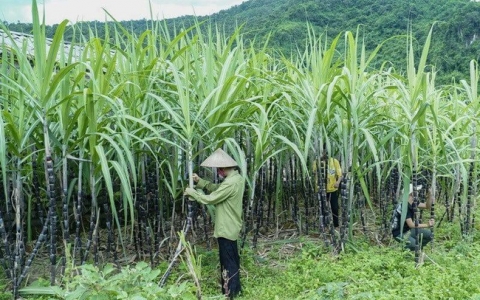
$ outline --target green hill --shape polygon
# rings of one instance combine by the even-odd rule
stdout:
[[[244,41],[256,41],[257,46],[261,47],[270,33],[269,46],[288,55],[303,47],[307,34],[307,23],[311,24],[317,33],[327,38],[332,38],[345,31],[358,31],[365,42],[367,50],[372,50],[379,44],[386,41],[378,55],[373,67],[379,67],[382,62],[389,61],[400,72],[405,64],[406,35],[411,31],[420,47],[432,25],[434,25],[434,34],[428,63],[438,71],[438,80],[443,83],[450,83],[452,78],[456,78],[457,81],[468,77],[469,61],[473,59],[480,61],[480,2],[465,0],[424,0],[420,1],[406,0],[249,0],[231,8],[206,17],[189,16],[165,20],[172,31],[183,26],[191,26],[196,21],[205,21],[204,26],[215,24],[227,34],[232,33],[238,26],[243,25]],[[127,28],[139,33],[147,29],[148,23],[146,19],[120,22]],[[29,24],[8,24],[11,30],[24,32],[29,30]],[[91,27],[95,27],[101,36],[105,24],[99,22],[86,22]],[[53,35],[56,26],[48,26],[47,31]],[[82,26],[86,32],[88,26]]]
[[[235,24],[243,24],[246,37],[261,41],[271,32],[270,46],[288,53],[303,45],[306,37],[306,22],[312,24],[318,33],[322,33],[331,39],[345,30],[356,32],[357,28],[364,39],[367,50],[372,50],[379,44],[395,36],[403,36],[403,38],[391,39],[385,43],[377,58],[377,66],[386,61],[391,61],[399,70],[405,65],[406,45],[405,35],[411,30],[415,39],[421,46],[432,25],[434,25],[434,34],[428,62],[437,68],[440,82],[449,83],[452,77],[459,79],[468,77],[470,59],[480,61],[480,3],[466,0],[425,0],[419,1],[391,0],[256,0],[251,0],[230,9],[215,14],[210,17],[212,21],[225,27],[230,32]]]

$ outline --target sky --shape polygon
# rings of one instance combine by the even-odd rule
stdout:
[[[106,10],[118,20],[136,20],[145,18],[150,20],[150,1],[154,19],[172,18],[185,15],[193,15],[200,16],[209,15],[242,3],[248,0],[135,0],[37,0],[38,7],[41,19],[45,7],[45,23],[48,25],[57,24],[66,19],[74,23],[80,21],[92,21],[94,20],[105,21],[107,17],[103,9]],[[23,23],[32,23],[31,10],[32,0],[0,0],[0,20],[6,21],[10,23],[15,23],[19,21]]]

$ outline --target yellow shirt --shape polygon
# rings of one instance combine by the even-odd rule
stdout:
[[[337,159],[330,157],[328,160],[327,173],[327,177],[326,192],[328,193],[337,191],[339,189],[334,186],[337,180],[342,176],[342,172],[339,161]],[[316,160],[313,167],[313,171],[315,172],[315,177],[317,180],[317,176],[316,172],[317,168]],[[316,191],[318,190],[318,186],[316,186]]]
[[[342,176],[342,172],[339,161],[337,159],[333,158],[329,158],[328,160],[327,177],[327,182],[326,191],[327,193],[334,192],[338,190],[338,188],[334,186],[338,179]]]

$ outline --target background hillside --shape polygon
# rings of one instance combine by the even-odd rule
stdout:
[[[196,21],[206,21],[203,26],[215,24],[228,35],[243,24],[244,41],[255,40],[258,47],[262,47],[267,36],[271,34],[268,45],[271,49],[288,55],[302,48],[307,35],[307,22],[315,28],[316,33],[330,39],[345,31],[359,31],[368,51],[373,49],[379,44],[386,41],[372,67],[376,68],[386,61],[391,62],[396,69],[401,72],[405,64],[406,35],[410,26],[417,43],[421,46],[433,23],[434,33],[429,59],[430,65],[435,66],[438,72],[438,82],[443,83],[451,83],[453,78],[457,80],[468,78],[469,61],[473,59],[480,61],[480,3],[468,0],[424,0],[420,1],[404,0],[249,0],[231,8],[206,17],[197,17],[189,16],[165,20],[172,33],[183,26],[189,27]],[[149,19],[120,22],[127,28],[139,34],[147,29],[150,24]],[[89,28],[95,28],[101,37],[106,25],[101,22],[88,22],[81,28],[86,32]],[[32,29],[30,24],[14,23],[7,26],[13,31],[28,32]],[[48,34],[53,35],[56,25],[47,27]],[[67,35],[72,35],[72,29]]]

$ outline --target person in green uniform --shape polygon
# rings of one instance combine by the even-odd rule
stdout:
[[[241,291],[240,276],[240,259],[237,244],[237,240],[241,231],[243,219],[242,214],[243,197],[245,186],[245,179],[238,173],[238,165],[235,160],[222,150],[218,149],[204,161],[200,166],[217,168],[218,175],[224,180],[219,184],[216,184],[201,178],[195,172],[192,176],[193,180],[196,184],[196,189],[186,187],[184,194],[203,204],[208,204],[215,205],[215,215],[214,236],[218,241],[222,283],[222,293],[231,299],[238,295]],[[207,190],[206,194],[195,189]]]

